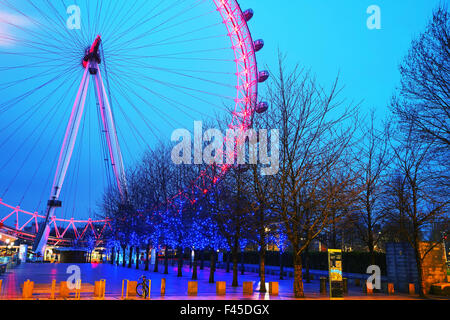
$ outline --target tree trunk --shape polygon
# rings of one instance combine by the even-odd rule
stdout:
[[[418,283],[419,287],[418,290],[419,294],[422,298],[426,296],[426,291],[425,282],[423,278],[423,263],[420,251],[420,244],[418,234],[418,232],[414,232],[414,247],[416,263],[417,267]]]
[[[209,283],[215,283],[214,275],[215,271],[215,253],[213,249],[211,252],[210,270]]]
[[[245,271],[244,260],[244,253],[241,249],[241,275],[244,275]]]
[[[158,250],[155,249],[155,261],[154,270],[155,274],[157,272],[159,272],[159,263],[158,254]]]
[[[283,280],[283,276],[284,272],[283,267],[283,253],[280,249],[279,257],[280,271],[280,280]]]
[[[299,251],[294,249],[294,297],[297,298],[304,298],[304,291],[302,275],[302,262],[301,255],[297,252]]]
[[[197,262],[197,255],[195,251],[194,252],[194,256],[193,267],[192,280],[198,280],[197,267],[198,263]]]
[[[148,271],[149,269],[149,263],[150,253],[149,255],[150,249],[150,243],[151,242],[147,241],[146,249],[146,253],[145,255],[146,259],[145,264],[145,271]]]
[[[183,258],[183,253],[181,249],[180,249],[178,261],[178,272],[177,277],[182,277]]]
[[[204,250],[202,249],[199,254],[200,254],[200,270],[204,270]]]
[[[123,253],[122,256],[122,267],[125,267],[126,265],[126,248],[124,245],[122,248]]]
[[[140,250],[139,246],[136,246],[136,255],[135,253],[136,259],[136,267],[137,271],[139,269],[140,259]]]
[[[112,249],[110,261],[110,264],[114,265],[115,259],[115,247],[112,248]]]
[[[261,246],[260,251],[260,291],[261,293],[265,293],[267,290],[266,291],[265,272],[265,262],[266,250],[265,246]]]
[[[169,266],[168,257],[168,253],[167,246],[165,250],[164,263],[164,274],[168,274],[168,264]]]
[[[132,266],[133,249],[133,246],[130,246],[129,259],[128,264],[128,268],[131,268]]]
[[[306,273],[305,275],[307,284],[308,283],[310,283],[310,268],[309,261],[310,263],[309,251],[309,247],[307,247],[305,251],[305,268]]]
[[[232,287],[238,287],[238,250],[237,245],[235,245],[232,250],[233,269],[233,276]]]

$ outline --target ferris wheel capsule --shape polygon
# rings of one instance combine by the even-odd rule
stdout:
[[[258,82],[261,83],[265,82],[269,77],[270,75],[268,71],[262,71],[260,72],[259,73],[258,78]]]
[[[259,114],[265,113],[268,110],[269,106],[267,102],[261,102],[257,104],[255,111]]]
[[[254,14],[254,11],[251,9],[249,9],[244,12],[243,13],[243,17],[246,22],[250,21],[252,18]]]
[[[264,41],[261,39],[254,41],[254,51],[257,52],[261,50],[264,46]]]

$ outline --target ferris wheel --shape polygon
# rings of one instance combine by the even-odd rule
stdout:
[[[267,111],[267,103],[258,101],[258,84],[267,80],[269,72],[257,70],[256,52],[263,48],[265,42],[253,39],[248,24],[254,15],[251,9],[243,11],[236,0],[59,0],[0,0],[0,226],[3,230],[34,241],[34,252],[42,252],[48,241],[62,243],[69,232],[81,239],[89,229],[98,238],[108,226],[108,221],[95,219],[96,203],[108,184],[116,185],[121,195],[126,195],[126,168],[136,163],[148,148],[169,137],[173,129],[190,127],[195,120],[214,120],[217,114],[232,113],[230,127],[244,130],[251,127],[254,114]],[[215,181],[203,172],[193,183],[206,192]],[[174,197],[189,197],[189,193],[182,192]],[[224,165],[222,174],[228,170]]]

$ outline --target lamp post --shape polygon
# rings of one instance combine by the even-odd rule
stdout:
[[[443,244],[443,250],[444,250],[446,265],[448,261],[448,260],[446,248],[446,245],[447,235],[445,231],[443,231],[442,233],[441,231]]]

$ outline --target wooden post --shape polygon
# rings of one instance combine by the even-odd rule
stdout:
[[[166,286],[166,280],[167,279],[163,278],[161,280],[161,296],[165,296]]]
[[[320,277],[320,294],[325,294],[326,296],[327,290],[327,284],[326,286],[327,279],[324,277]]]
[[[368,286],[366,284],[365,286],[367,295],[373,295],[373,288],[366,287]]]
[[[101,299],[103,296],[103,280],[99,281],[95,281],[94,284],[94,298]]]
[[[54,280],[56,279],[52,280],[51,291],[50,299],[53,300],[55,299],[56,285],[56,280]]]
[[[122,301],[124,298],[124,293],[125,285],[125,281],[129,281],[124,279],[122,282],[122,286],[121,297]]]
[[[395,290],[394,292],[394,284],[392,283],[388,283],[388,290],[387,290],[389,295],[390,295],[394,294]]]
[[[76,284],[75,293],[75,298],[76,300],[80,300],[81,298],[81,284],[82,286],[81,280],[77,280]]]
[[[22,295],[23,299],[31,299],[33,295],[34,282],[33,282],[28,279],[26,282],[24,282]]]
[[[217,281],[216,284],[216,294],[219,296],[226,295],[226,282]]]
[[[149,299],[150,301],[151,297],[151,279],[146,280],[148,281],[148,294],[147,299]]]
[[[23,299],[27,299],[28,297],[28,286],[29,280],[25,281],[23,284],[22,293],[22,297]]]
[[[64,299],[69,298],[70,293],[69,292],[68,286],[66,281],[62,281],[61,283],[60,281],[60,297]]]
[[[243,294],[246,295],[253,295],[253,282],[243,282]]]
[[[274,296],[279,294],[279,283],[277,282],[269,282],[269,293],[270,295],[274,295]]]
[[[348,294],[348,280],[347,278],[343,278],[343,290],[344,294]]]
[[[188,295],[191,296],[197,296],[198,292],[198,282],[194,281],[189,281],[188,284]]]
[[[414,283],[410,283],[409,286],[409,293],[410,295],[414,295],[415,293],[415,287]]]
[[[104,299],[106,295],[106,279],[102,279],[102,298]]]
[[[127,294],[126,298],[132,297],[136,297],[137,295],[137,288],[138,282],[136,281],[128,281],[127,279]]]

